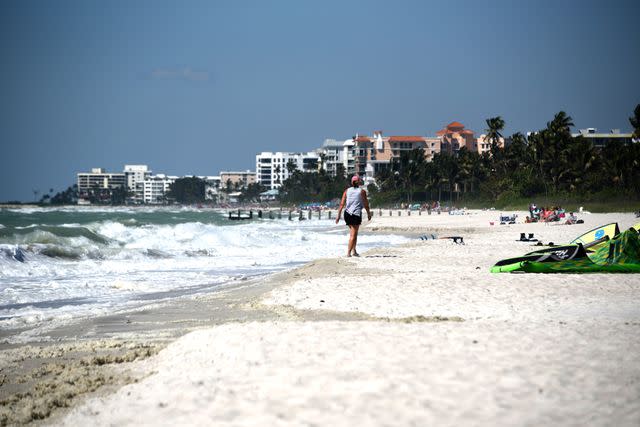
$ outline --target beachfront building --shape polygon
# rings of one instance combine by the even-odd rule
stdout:
[[[473,131],[465,128],[460,122],[454,121],[441,130],[436,133],[436,139],[440,139],[440,147],[437,148],[437,143],[433,142],[434,146],[437,150],[432,150],[430,161],[436,152],[446,152],[450,154],[455,154],[463,147],[472,152],[476,152],[482,154],[490,151],[491,146],[491,142],[487,139],[485,133],[476,138]],[[500,148],[504,148],[508,140],[502,137],[496,142]]]
[[[572,136],[575,137],[582,136],[593,144],[597,148],[603,148],[610,143],[616,141],[622,142],[624,144],[630,144],[634,142],[632,133],[621,133],[619,129],[613,129],[608,133],[598,133],[597,128],[588,128],[586,129],[580,129],[579,133],[573,133]]]
[[[215,203],[221,201],[221,181],[221,176],[205,176],[200,178],[205,181],[205,200],[210,201]]]
[[[353,143],[351,147],[351,154],[354,160],[347,170],[348,175],[357,174],[363,177],[365,186],[374,181],[375,176],[384,170],[388,169],[393,161],[401,156],[402,152],[417,149],[421,149],[425,150],[425,157],[429,151],[427,142],[431,140],[423,136],[402,136],[396,135],[387,137],[382,135],[382,131],[375,131],[372,136],[365,136],[357,134],[353,139]]]
[[[91,199],[105,201],[110,199],[113,191],[117,189],[123,189],[126,185],[125,173],[110,173],[102,168],[92,168],[90,172],[83,172],[77,173],[78,199],[78,204],[89,204]]]
[[[127,201],[137,204],[144,203],[144,189],[143,182],[152,175],[152,172],[147,165],[124,165],[124,172],[128,193]]]
[[[476,141],[476,145],[477,151],[480,155],[486,152],[489,152],[491,148],[492,142],[488,140],[485,134],[481,134]],[[498,148],[503,148],[509,143],[510,139],[505,139],[504,137],[500,137],[497,142]]]
[[[454,121],[438,132],[432,137],[417,135],[400,135],[384,136],[381,131],[374,131],[372,136],[368,136],[356,134],[351,140],[347,140],[343,144],[345,152],[344,158],[349,159],[345,162],[347,175],[358,174],[363,177],[366,185],[374,180],[379,173],[388,169],[394,160],[399,158],[403,152],[422,148],[426,161],[432,161],[435,154],[443,152],[455,154],[462,148],[481,154],[490,150],[490,144],[485,135],[476,138],[473,131],[465,128],[463,124]],[[498,143],[502,148],[507,141],[501,137]]]
[[[436,136],[441,139],[441,144],[440,151],[449,153],[450,154],[456,153],[463,147],[470,151],[478,151],[476,139],[472,130],[465,129],[464,125],[456,121],[449,124],[444,128],[436,132]]]
[[[432,161],[434,155],[441,152],[442,148],[442,137],[425,137],[425,157],[428,162]]]
[[[170,176],[163,174],[159,174],[155,175],[151,175],[146,177],[142,183],[143,195],[143,203],[148,204],[161,204],[166,203],[170,189],[171,184],[173,184],[178,177],[176,176]]]
[[[256,183],[256,173],[247,169],[246,171],[220,171],[220,187],[226,189],[228,193],[230,189],[234,189],[235,190],[245,188],[250,184]]]
[[[319,151],[321,159],[320,163],[320,167],[324,169],[329,175],[334,176],[338,173],[338,170],[342,169],[344,174],[349,168],[353,168],[354,160],[352,148],[354,144],[353,140],[349,139],[345,141],[332,139],[326,139]]]
[[[321,150],[308,152],[262,152],[256,156],[256,169],[255,176],[258,183],[268,189],[273,189],[280,188],[283,182],[289,178],[291,165],[296,167],[292,170],[299,170],[305,172],[313,172],[317,171],[321,162]]]
[[[363,177],[365,186],[375,181],[375,177],[383,171],[388,170],[395,159],[399,159],[403,152],[418,149],[423,150],[426,161],[432,161],[435,154],[443,152],[455,155],[462,148],[481,154],[489,151],[491,146],[485,135],[476,138],[473,131],[465,128],[463,124],[454,121],[431,137],[419,135],[398,135],[384,136],[382,131],[374,131],[372,136],[358,134],[347,140],[326,139],[320,149],[306,153],[272,152],[262,152],[256,156],[256,180],[267,189],[278,189],[289,176],[288,163],[293,162],[298,170],[313,171],[322,168],[330,175],[336,176],[338,170],[342,168],[347,176],[357,174]],[[508,141],[501,137],[497,144],[503,148]]]

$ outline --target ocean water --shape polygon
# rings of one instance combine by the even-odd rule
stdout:
[[[299,221],[260,219],[248,221],[228,221],[226,212],[209,209],[181,208],[77,208],[0,209],[0,329],[17,331],[23,328],[49,327],[76,319],[131,310],[149,304],[211,292],[245,279],[288,269],[317,258],[341,256],[346,252],[347,228],[328,219]],[[407,239],[401,236],[360,234],[358,244],[359,250],[400,243]]]

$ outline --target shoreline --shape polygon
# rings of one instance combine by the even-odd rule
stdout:
[[[461,392],[460,387],[483,386],[490,397],[498,392],[471,371],[467,379],[447,390],[440,376],[477,364],[487,370],[489,379],[502,368],[526,383],[533,377],[543,391],[530,397],[543,400],[545,410],[533,422],[552,421],[558,396],[578,389],[563,389],[543,368],[551,366],[554,374],[571,382],[561,371],[563,367],[580,378],[591,372],[603,390],[609,390],[622,373],[613,371],[606,358],[627,369],[628,383],[622,394],[629,412],[619,420],[621,425],[640,419],[638,404],[628,406],[640,393],[637,343],[624,352],[617,350],[639,332],[640,316],[633,304],[640,295],[640,285],[633,275],[596,275],[604,284],[594,287],[593,275],[553,275],[490,275],[486,262],[527,249],[515,239],[521,230],[562,242],[563,236],[572,236],[582,228],[520,224],[513,226],[488,226],[483,219],[499,211],[466,218],[447,215],[375,219],[362,230],[375,233],[403,230],[409,235],[436,230],[465,234],[466,245],[456,245],[448,240],[415,241],[386,248],[371,249],[357,259],[331,258],[314,260],[302,266],[210,295],[180,302],[180,307],[161,307],[132,314],[96,319],[81,328],[57,331],[86,340],[98,330],[127,341],[120,356],[136,345],[154,345],[148,355],[142,354],[135,362],[103,364],[111,371],[113,381],[68,403],[72,407],[57,411],[45,423],[132,424],[166,416],[176,421],[202,423],[213,420],[222,424],[249,421],[276,424],[276,413],[285,409],[289,421],[348,424],[362,418],[363,405],[349,395],[342,395],[346,405],[343,419],[318,410],[334,403],[325,390],[349,388],[368,377],[379,378],[369,398],[394,415],[399,423],[428,421],[443,408],[450,408],[453,420],[470,422],[462,413],[476,408],[473,402],[451,407],[452,391]],[[182,375],[199,377],[216,392],[209,404],[222,411],[214,415],[193,406],[192,385],[183,384],[187,397],[163,408],[164,394],[180,381],[172,372],[186,368],[176,361],[194,358],[193,367]],[[275,409],[225,396],[225,389],[235,390],[242,383],[274,396]],[[426,408],[390,386],[425,392],[420,381],[443,394]],[[195,357],[209,346],[223,370],[219,380],[208,382],[208,363]],[[362,365],[365,353],[380,354],[369,369],[361,368],[344,358],[344,350],[354,347],[350,357]],[[572,361],[544,342],[547,340],[569,353],[583,339],[586,344],[585,355],[571,354]],[[587,402],[611,409],[589,382],[586,390],[594,390]],[[495,368],[478,361],[480,347],[490,359],[507,360]],[[326,365],[326,386],[318,388],[314,367]],[[480,411],[479,423],[488,424],[504,413],[497,406],[493,415]],[[604,377],[587,366],[585,373],[574,364],[588,360],[608,373]],[[428,361],[441,369],[424,378],[419,368]],[[143,383],[158,386],[150,396],[139,394]],[[63,353],[54,365],[66,358],[76,362],[84,357]],[[414,409],[405,416],[393,408],[409,405]],[[125,394],[130,393],[148,406],[136,406]],[[451,365],[441,364],[438,354],[452,356]],[[533,355],[528,355],[519,339],[534,346]],[[569,413],[587,409],[572,400]],[[519,412],[526,407],[503,396]],[[411,372],[416,374],[416,380],[397,381]],[[513,352],[501,351],[500,344],[516,346]],[[306,387],[302,389],[288,378],[299,378]],[[263,355],[255,360],[246,345]],[[195,412],[186,419],[179,416],[190,408]],[[362,397],[362,386],[350,392]],[[282,385],[270,377],[276,371]],[[627,223],[633,221],[629,215],[621,214]],[[587,223],[583,228],[588,229],[600,224]],[[378,419],[370,419],[372,424],[385,424]],[[541,365],[533,356],[548,360]],[[287,406],[288,398],[300,403]],[[249,369],[254,375],[239,377]],[[496,240],[506,247],[495,249]],[[520,366],[527,360],[533,367]],[[398,367],[404,362],[409,372]],[[409,354],[423,355],[414,360]],[[398,352],[387,352],[389,346]]]
[[[219,289],[201,295],[187,296],[109,315],[74,319],[67,323],[38,332],[23,343],[0,343],[0,425],[31,422],[47,424],[59,420],[74,406],[93,396],[103,396],[127,384],[135,382],[147,375],[135,366],[190,332],[228,323],[238,323],[299,320],[310,321],[335,320],[362,320],[370,317],[345,313],[316,310],[296,310],[285,307],[273,308],[258,303],[261,297],[290,277],[296,277],[296,271],[327,259],[317,259],[282,271],[259,276],[224,285]],[[7,337],[34,329],[22,328],[0,334]]]

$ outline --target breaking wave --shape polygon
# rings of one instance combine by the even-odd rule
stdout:
[[[346,244],[344,227],[337,228],[330,220],[297,221],[264,219],[245,222],[228,221],[222,212],[176,209],[125,209],[73,210],[0,210],[0,327],[17,328],[29,325],[43,325],[56,320],[110,313],[155,301],[200,292],[210,292],[220,286],[245,277],[272,273],[318,258],[335,256],[343,253]],[[364,235],[358,237],[363,249],[407,241],[402,236]]]

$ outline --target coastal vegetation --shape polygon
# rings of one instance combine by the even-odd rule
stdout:
[[[499,146],[506,122],[499,116],[486,119],[486,139],[491,145],[490,151],[481,154],[463,148],[453,153],[443,152],[434,154],[431,162],[427,161],[423,149],[404,151],[376,176],[376,183],[367,186],[373,206],[387,206],[438,201],[444,204],[477,207],[524,208],[534,199],[538,204],[586,203],[606,209],[636,210],[640,197],[640,143],[625,144],[612,139],[604,148],[598,148],[581,135],[573,136],[569,130],[574,126],[572,117],[560,110],[544,128],[526,135],[519,132],[512,134],[504,148]],[[326,202],[339,198],[349,181],[344,167],[338,164],[335,176],[327,172],[321,158],[319,171],[298,170],[294,162],[289,162],[286,166],[289,177],[281,183],[279,201],[283,203]],[[186,177],[175,180],[163,202],[189,204],[205,202],[206,182],[196,177]],[[93,204],[124,204],[130,195],[125,187],[112,190],[93,188],[85,197]],[[258,183],[249,184],[245,189],[228,181],[220,190],[225,193],[240,192],[239,201],[244,203],[257,202],[266,188]],[[62,205],[78,203],[78,190],[75,184],[53,195],[53,188],[41,197],[40,204]],[[640,140],[640,103],[629,118],[635,141]],[[208,201],[220,202],[210,196]],[[41,192],[34,190],[35,197]]]
[[[345,188],[346,176],[345,170],[342,165],[338,165],[336,176],[327,173],[323,167],[317,172],[307,172],[301,171],[292,163],[287,165],[290,174],[288,179],[284,180],[280,189],[280,197],[281,201],[287,203],[312,202],[326,202],[341,196]]]
[[[73,204],[77,203],[78,197],[77,184],[73,184],[66,189],[57,193],[53,196],[49,197],[49,195],[45,194],[40,201],[41,205],[48,202],[52,205],[64,205]],[[50,189],[50,193],[53,193],[52,189]]]
[[[512,206],[524,207],[533,199],[543,203],[553,203],[589,201],[612,204],[633,204],[640,200],[640,143],[625,144],[613,141],[600,150],[582,136],[573,137],[569,129],[574,125],[571,117],[561,110],[547,124],[545,128],[526,136],[519,132],[512,134],[505,148],[497,146],[506,122],[500,117],[487,118],[486,136],[491,145],[489,152],[482,154],[462,148],[456,153],[441,152],[434,155],[431,162],[427,162],[422,149],[404,152],[376,177],[376,184],[369,186],[370,198],[373,205],[382,206],[418,203],[438,200],[452,205],[489,206],[503,207]],[[313,200],[320,201],[339,197],[346,184],[346,177],[341,176],[331,179],[322,174],[297,172],[282,184],[283,200],[297,202]],[[629,119],[634,131],[634,138],[640,137],[640,104]]]
[[[178,203],[183,204],[202,203],[205,199],[205,181],[197,177],[185,177],[176,179],[171,185],[168,194],[168,198],[174,200]]]

